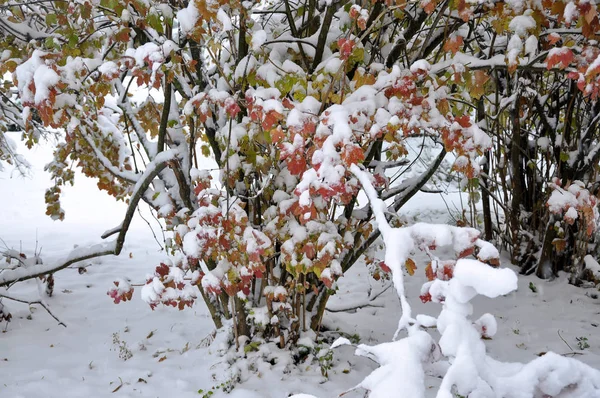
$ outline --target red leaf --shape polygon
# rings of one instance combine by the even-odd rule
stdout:
[[[162,277],[163,277],[169,274],[169,268],[166,264],[162,263],[158,266],[157,266],[155,270],[156,274]]]
[[[292,102],[287,98],[284,98],[282,102],[282,104],[285,108],[290,110],[294,108],[294,106]]]
[[[546,60],[547,65],[547,69],[550,70],[555,66],[561,69],[565,69],[574,59],[574,55],[571,49],[564,47],[560,48],[551,50]]]
[[[276,111],[275,110],[271,110],[266,113],[262,122],[262,128],[265,130],[269,130],[274,127],[283,116]]]
[[[391,269],[387,266],[385,262],[384,263],[383,261],[379,263],[380,268],[385,272],[387,273],[391,273]]]
[[[422,302],[422,303],[426,303],[431,301],[432,298],[430,293],[428,292],[419,296]]]
[[[278,126],[277,128],[272,131],[271,132],[271,139],[274,144],[278,143],[282,141],[284,137],[284,134],[282,129],[281,126]]]
[[[474,253],[474,249],[475,248],[471,247],[464,250],[460,253],[459,252],[458,258],[464,258],[473,254]]]
[[[340,58],[341,60],[345,60],[349,58],[351,54],[355,44],[353,40],[346,39],[344,38],[340,38],[337,43],[340,50]]]
[[[229,116],[233,118],[241,111],[241,109],[237,103],[233,98],[229,97],[225,102],[225,109]]]
[[[303,173],[306,169],[307,163],[306,165],[306,160],[301,157],[297,155],[294,156],[287,159],[287,163],[288,171],[293,175],[299,175]]]

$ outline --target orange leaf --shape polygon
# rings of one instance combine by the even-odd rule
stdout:
[[[452,37],[444,43],[443,50],[448,52],[448,51],[452,52],[453,55],[456,54],[463,45],[464,44],[464,40],[462,36],[456,36]]]
[[[341,156],[342,159],[347,166],[354,164],[359,163],[363,161],[365,157],[364,152],[359,146],[353,145],[346,145],[342,151]]]
[[[425,271],[425,273],[427,278],[429,281],[433,281],[436,277],[433,271],[431,262],[426,266]]]
[[[417,268],[415,262],[410,258],[408,258],[405,263],[405,266],[409,275],[413,276]]]
[[[436,4],[435,0],[422,0],[420,4],[427,14],[430,14],[435,10]]]

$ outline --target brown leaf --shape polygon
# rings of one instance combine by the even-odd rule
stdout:
[[[123,385],[123,382],[121,378],[119,376],[120,384],[111,392],[113,393],[117,392]],[[112,382],[111,383],[112,385]]]

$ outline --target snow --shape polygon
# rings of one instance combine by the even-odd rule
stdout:
[[[565,20],[568,24],[573,23],[577,18],[579,13],[576,5],[573,1],[569,1],[566,5],[564,11],[563,16]]]
[[[576,220],[578,217],[578,213],[576,208],[574,207],[569,207],[565,214],[565,219]]]
[[[526,36],[528,31],[536,27],[536,23],[531,15],[518,15],[513,18],[509,24],[509,29],[515,33],[518,36],[522,38]]]
[[[513,35],[510,40],[507,47],[507,53],[506,57],[508,61],[509,65],[515,65],[518,63],[517,59],[523,49],[523,43],[521,39],[518,35]]]
[[[56,85],[60,80],[59,75],[53,70],[46,66],[42,65],[36,69],[33,78],[35,85],[36,90],[34,100],[35,104],[40,104],[49,97],[51,87]]]
[[[467,288],[472,288],[476,293],[487,297],[492,298],[507,294],[517,289],[517,276],[513,271],[507,268],[499,269],[492,268],[488,265],[476,260],[466,259],[461,259],[457,261],[454,271],[454,280],[458,281],[461,285]]]
[[[259,30],[255,32],[254,32],[252,36],[251,44],[252,50],[256,52],[259,51],[262,46],[267,40],[267,33],[263,30]]]
[[[187,8],[179,10],[176,15],[177,20],[182,33],[187,34],[192,31],[200,16],[198,11],[195,6],[195,2],[191,0],[188,4]]]
[[[231,20],[225,11],[221,8],[220,7],[217,13],[217,18],[221,24],[222,25],[221,29],[225,32],[229,31],[233,29],[232,21]]]
[[[41,309],[4,301],[14,317],[5,334],[0,332],[0,397],[39,397],[42,390],[47,397],[114,397],[118,396],[199,397],[198,389],[206,391],[227,381],[233,373],[228,362],[231,357],[223,347],[227,332],[220,331],[212,338],[213,327],[207,310],[201,302],[183,311],[157,307],[153,312],[143,300],[137,287],[132,301],[116,305],[105,293],[118,278],[129,277],[132,285],[146,282],[146,277],[165,256],[158,248],[144,222],[136,216],[122,256],[82,262],[88,272],[80,275],[75,268],[56,273],[55,295],[46,299],[50,309],[68,326],[64,328]],[[583,390],[599,380],[597,373],[570,358],[550,353],[537,357],[543,352],[573,355],[557,333],[577,351],[576,359],[595,367],[600,367],[600,350],[597,338],[597,300],[585,295],[588,291],[568,285],[564,276],[548,282],[521,275],[516,291],[492,300],[478,295],[470,301],[475,337],[483,325],[492,334],[495,320],[496,332],[492,340],[485,340],[488,359],[475,369],[463,359],[456,359],[461,369],[455,381],[463,387],[479,377],[471,372],[490,369],[497,374],[496,386],[504,396],[533,398],[533,383],[539,383],[540,391],[550,395],[559,389],[557,382],[570,382],[583,375],[585,382],[560,398],[596,397]],[[34,165],[33,179],[10,179],[8,172],[0,174],[2,185],[0,230],[12,232],[0,235],[9,247],[32,249],[37,235],[45,263],[54,263],[79,243],[82,251],[108,228],[119,224],[126,206],[95,190],[95,182],[78,175],[76,187],[67,187],[64,202],[67,220],[56,224],[44,216],[43,192],[49,181],[41,171],[51,154],[40,149],[29,152],[23,150]],[[360,308],[350,313],[326,312],[322,334],[336,337],[335,328],[361,338],[360,353],[376,356],[383,369],[360,384],[369,387],[388,374],[402,386],[390,391],[402,391],[408,397],[434,398],[448,363],[419,367],[440,355],[439,348],[430,354],[430,341],[441,336],[435,329],[389,343],[396,328],[401,304],[392,288],[378,298],[385,306]],[[229,395],[216,388],[212,398],[277,398],[290,395],[298,398],[333,397],[354,387],[378,367],[371,359],[353,356],[356,350],[347,343],[335,349],[329,380],[325,382],[317,365],[295,367],[288,355],[263,343],[256,359],[240,359],[235,369],[243,369],[241,381]],[[349,302],[367,297],[370,289],[382,290],[387,282],[371,280],[366,265],[359,263],[338,281],[338,293],[331,298],[328,307],[340,308]],[[418,268],[416,274],[406,279],[405,292],[419,323],[425,326],[434,325],[439,312],[439,304],[423,304],[416,298],[425,279],[422,271],[428,259],[423,253],[414,255]],[[448,219],[444,203],[421,192],[402,209],[409,221],[439,222]],[[38,292],[35,280],[13,287],[15,296]],[[498,278],[512,284],[509,275],[490,273],[476,271],[479,278]],[[473,283],[472,266],[467,261],[463,281],[468,284]],[[591,348],[578,349],[576,337],[588,337]],[[120,358],[120,343],[134,355],[125,361]],[[446,339],[446,348],[451,351],[453,343],[459,343],[459,337]],[[344,396],[363,397],[364,391],[353,391]],[[530,281],[538,287],[538,293],[532,293],[528,288]],[[284,202],[289,196],[280,191],[278,199]],[[379,391],[379,397],[389,398],[395,395]],[[455,193],[451,206],[461,203]],[[275,295],[286,290],[270,287]],[[455,347],[457,354],[470,346]],[[396,365],[404,367],[402,372],[396,372]],[[451,234],[444,239],[452,244]],[[521,395],[512,394],[517,387]],[[415,385],[422,380],[424,388]]]
[[[539,137],[537,140],[537,144],[540,148],[543,151],[547,151],[550,147],[550,139],[547,137]]]
[[[596,259],[595,259],[590,255],[586,255],[584,258],[585,268],[589,270],[593,273],[595,277],[600,277],[600,265]]]
[[[532,59],[536,56],[538,48],[538,39],[536,36],[530,35],[525,42],[525,53]]]
[[[429,72],[427,71],[431,70],[431,65],[425,60],[421,59],[414,62],[410,67],[411,74],[412,73],[416,73],[420,71]]]
[[[552,213],[560,213],[566,209],[569,208],[577,207],[579,203],[580,198],[576,194],[578,190],[572,192],[563,189],[557,186],[552,192],[550,197],[547,202],[549,209]]]
[[[15,71],[15,76],[18,82],[18,87],[21,94],[21,99],[24,104],[41,104],[49,95],[51,87],[57,84],[61,80],[56,72],[47,66],[43,58],[47,54],[36,49],[28,60],[17,67]],[[30,84],[33,81],[34,92],[31,91]]]

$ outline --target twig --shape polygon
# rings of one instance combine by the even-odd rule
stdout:
[[[60,325],[64,327],[67,327],[67,325],[58,319],[50,310],[41,300],[31,301],[14,297],[1,293],[0,294],[0,298],[5,298],[14,301],[26,304],[31,305],[37,304],[41,306],[46,310],[48,314],[54,318],[58,323]]]
[[[165,250],[164,249],[164,248],[159,241],[154,231],[154,230],[148,220],[142,215],[140,207],[138,207],[137,210],[140,217],[144,221],[145,221],[149,228],[156,242],[159,246],[161,251]]]
[[[567,346],[572,352],[575,352],[572,348],[561,335],[560,332],[560,330],[557,330],[557,333],[560,338]]]
[[[373,304],[369,302],[365,303],[362,303],[355,306],[338,309],[334,309],[326,308],[326,311],[331,313],[348,312],[363,308],[371,307],[378,308],[382,308],[385,306],[382,304]]]

